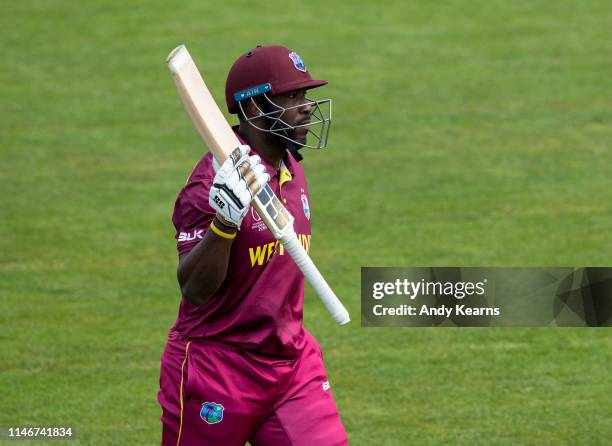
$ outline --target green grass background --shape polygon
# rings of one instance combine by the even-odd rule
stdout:
[[[354,315],[351,326],[337,327],[308,288],[305,324],[322,343],[333,389],[352,445],[505,445],[610,444],[612,433],[611,331],[604,329],[366,329],[359,326],[360,266],[571,266],[612,264],[612,3],[603,1],[395,1],[377,2],[103,1],[24,0],[2,4],[0,47],[0,425],[74,425],[79,439],[71,444],[104,445],[157,444],[161,436],[157,400],[159,360],[167,330],[176,316],[179,297],[175,280],[176,254],[170,218],[175,197],[204,149],[183,110],[163,60],[171,49],[186,42],[220,102],[227,70],[237,56],[257,44],[279,43],[298,49],[314,76],[330,80],[317,94],[335,100],[330,150],[305,154],[313,204],[313,258]]]

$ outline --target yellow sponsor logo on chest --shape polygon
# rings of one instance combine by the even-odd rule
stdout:
[[[252,268],[256,265],[261,266],[269,262],[272,256],[276,253],[282,257],[284,254],[284,248],[277,240],[263,245],[249,248],[249,252]],[[297,234],[298,239],[306,251],[309,252],[311,238],[311,234]]]

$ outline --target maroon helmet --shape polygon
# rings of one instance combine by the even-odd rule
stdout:
[[[327,84],[326,80],[313,80],[300,56],[296,52],[282,46],[263,46],[259,45],[237,59],[231,68],[228,75],[225,88],[228,111],[233,114],[238,112],[237,101],[235,97],[237,93],[264,85],[269,84],[272,89],[266,90],[272,95],[282,94],[293,90],[310,89]]]
[[[226,83],[226,100],[229,113],[235,114],[241,111],[245,121],[260,131],[271,133],[292,143],[298,148],[304,147],[319,148],[326,148],[331,121],[331,99],[313,100],[306,98],[306,103],[286,108],[274,102],[273,96],[296,90],[307,90],[327,84],[326,80],[313,80],[301,58],[294,50],[279,46],[259,46],[239,57],[230,69]],[[284,113],[293,108],[306,106],[311,107],[310,119],[298,125],[292,125],[284,120]],[[298,140],[290,133],[299,127],[305,127],[313,142],[307,143],[305,139]],[[247,118],[243,109],[246,100],[251,100],[260,114]],[[254,97],[261,97],[270,111],[265,111],[254,101]],[[267,119],[268,126],[258,125],[260,118]]]

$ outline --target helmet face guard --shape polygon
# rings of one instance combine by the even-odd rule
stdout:
[[[246,100],[250,100],[260,114],[248,118],[243,107],[244,99],[238,101],[238,106],[244,118],[247,122],[258,130],[276,135],[295,144],[298,148],[305,147],[321,149],[326,147],[331,124],[332,110],[332,99],[313,100],[306,98],[306,102],[302,104],[290,107],[283,107],[277,104],[264,92],[259,94],[249,95]],[[297,125],[291,125],[284,120],[283,115],[288,111],[304,107],[305,106],[311,106],[310,118],[308,122]],[[292,133],[297,128],[307,128],[307,136],[312,137],[310,144],[304,140],[296,140]],[[254,99],[255,96],[263,97],[264,102],[270,106],[271,111],[265,112],[262,108]],[[269,128],[263,128],[254,122],[260,118],[265,118],[269,123]]]

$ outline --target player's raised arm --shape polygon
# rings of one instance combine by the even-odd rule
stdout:
[[[201,305],[207,302],[221,284],[226,276],[232,243],[254,197],[270,178],[257,155],[249,156],[249,146],[242,145],[217,169],[209,195],[209,204],[217,213],[201,241],[190,252],[180,256],[177,276],[182,294],[192,305]]]

